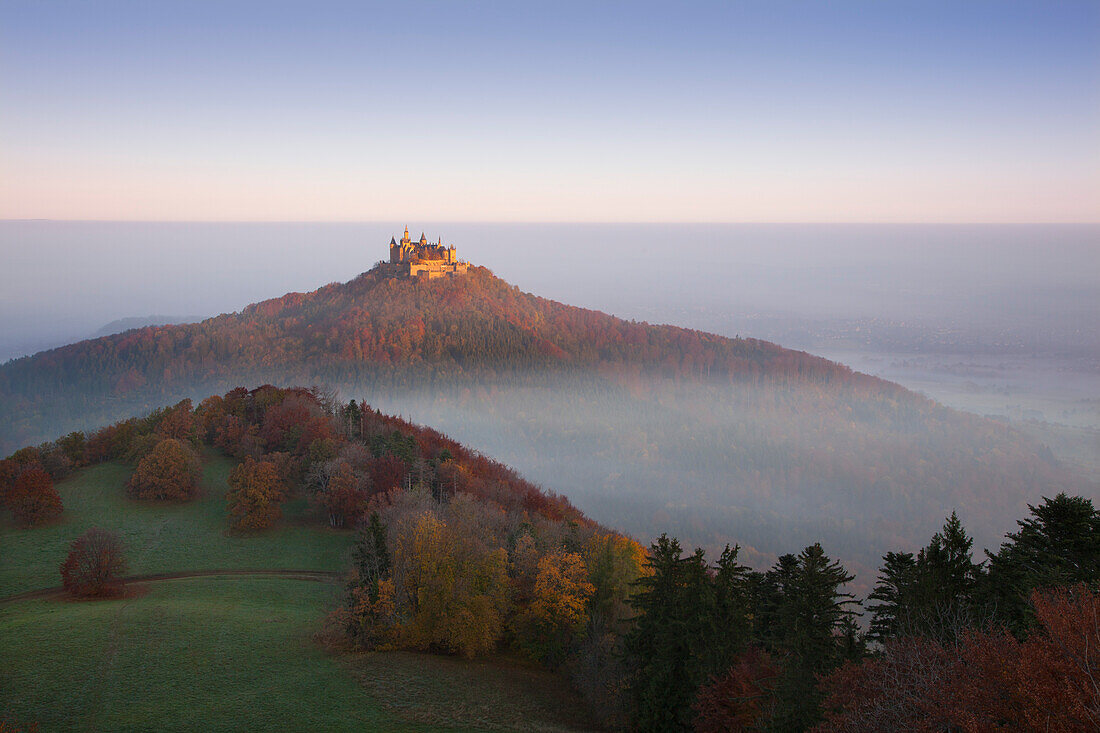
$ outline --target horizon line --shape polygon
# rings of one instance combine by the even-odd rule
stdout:
[[[429,219],[418,220],[433,223],[464,224],[586,225],[735,225],[846,226],[850,225],[873,226],[895,225],[902,226],[1093,226],[1100,225],[1100,220],[1010,221],[946,221],[848,220],[844,221],[800,220],[569,220],[455,219]],[[24,217],[20,218],[0,218],[0,223],[18,223],[39,222],[62,223],[170,224],[343,224],[352,225],[385,224],[399,219],[140,219],[108,219]]]

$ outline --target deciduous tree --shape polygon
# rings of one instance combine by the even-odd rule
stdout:
[[[550,553],[540,557],[531,602],[516,622],[520,643],[535,659],[555,666],[563,661],[570,644],[583,633],[588,619],[588,602],[596,589],[588,578],[587,571],[581,556],[575,553]]]
[[[228,480],[229,490],[226,496],[235,527],[244,530],[255,530],[269,528],[282,516],[281,507],[287,492],[275,464],[265,460],[257,461],[247,456],[244,461],[232,470]]]
[[[36,462],[23,468],[15,478],[5,496],[5,503],[17,521],[30,525],[42,524],[60,515],[64,509],[61,498],[53,486],[50,475]]]
[[[774,713],[775,703],[774,691],[779,679],[780,670],[768,654],[754,645],[740,655],[725,674],[715,678],[707,685],[701,688],[693,707],[695,712],[694,729],[697,733],[734,733],[740,731],[756,731],[765,730]]]
[[[74,541],[66,558],[60,569],[63,585],[66,591],[76,596],[97,596],[110,595],[117,590],[119,580],[126,572],[127,566],[121,541],[116,533],[94,526]]]
[[[139,462],[127,485],[127,490],[130,496],[141,499],[166,500],[184,500],[193,498],[199,491],[200,470],[197,458],[181,441],[170,438],[160,441],[152,451]]]

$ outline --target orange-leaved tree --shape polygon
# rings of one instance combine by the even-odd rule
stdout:
[[[228,479],[229,489],[226,496],[235,527],[239,529],[262,529],[272,526],[281,516],[281,504],[286,498],[286,489],[277,467],[273,462],[265,460],[257,461],[247,456],[244,461],[232,470]]]
[[[18,522],[30,525],[41,524],[60,515],[63,509],[62,500],[57,492],[49,475],[36,461],[28,465],[17,475],[4,495],[5,503]]]
[[[116,533],[93,526],[72,543],[69,553],[60,568],[64,589],[75,596],[100,596],[113,594],[117,590],[119,578],[126,573],[127,566],[121,541]]]
[[[160,441],[150,453],[140,460],[127,485],[127,491],[133,498],[161,500],[184,500],[192,498],[198,493],[200,473],[199,463],[193,452],[183,443],[176,439],[169,438]]]

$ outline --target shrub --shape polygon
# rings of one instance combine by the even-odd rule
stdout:
[[[104,529],[93,527],[74,541],[66,558],[60,569],[63,585],[66,591],[75,596],[100,596],[109,595],[117,590],[119,579],[127,570],[122,544],[117,534]]]
[[[190,449],[178,440],[169,438],[160,441],[148,455],[141,459],[127,485],[128,494],[132,497],[142,499],[167,500],[186,500],[194,497],[198,493],[200,471],[197,459]]]

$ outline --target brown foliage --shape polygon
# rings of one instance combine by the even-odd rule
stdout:
[[[54,488],[49,474],[37,463],[32,463],[20,471],[4,495],[5,504],[19,522],[29,525],[41,524],[60,515],[64,509],[60,496]]]
[[[773,694],[779,678],[779,671],[768,654],[755,647],[749,647],[723,676],[713,679],[711,683],[701,688],[693,707],[696,713],[694,728],[697,733],[731,733],[739,731],[763,730],[772,716],[775,700]]]
[[[116,533],[100,528],[92,527],[73,542],[67,557],[60,568],[63,585],[66,591],[77,596],[98,596],[111,595],[117,591],[119,578],[125,574],[127,566],[121,541]]]
[[[195,420],[190,399],[186,399],[171,408],[165,410],[162,414],[156,428],[156,434],[162,438],[172,438],[183,441],[190,441],[198,437],[198,427]]]
[[[248,530],[263,529],[272,526],[281,516],[281,503],[285,500],[287,492],[276,465],[269,461],[256,461],[248,456],[243,462],[233,469],[228,479],[229,489],[226,497],[229,504],[229,512],[234,517],[233,521],[235,528]]]
[[[165,500],[187,500],[197,495],[199,487],[200,470],[197,458],[189,448],[178,440],[169,438],[160,441],[152,451],[139,462],[127,485],[127,492],[132,497],[142,499]]]

